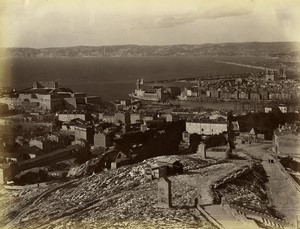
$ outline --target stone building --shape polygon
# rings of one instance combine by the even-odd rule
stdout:
[[[88,126],[83,124],[84,125],[79,125],[75,126],[75,141],[80,140],[78,141],[83,140],[87,141],[90,145],[93,145],[94,143],[94,131],[92,127]]]
[[[101,132],[103,133],[99,132],[96,132],[94,135],[94,147],[101,147],[106,148],[112,146],[112,137],[109,133]]]
[[[115,122],[117,123],[121,122],[119,123],[126,124],[130,124],[130,114],[127,112],[119,112],[115,113]]]
[[[60,112],[58,115],[58,120],[62,122],[70,122],[72,120],[76,119],[80,119],[84,121],[90,121],[92,118],[91,114],[87,112],[83,112],[74,110],[75,111],[68,111]]]
[[[196,120],[194,121],[187,121],[186,124],[186,131],[191,134],[196,133],[200,135],[202,134],[206,135],[210,135],[219,134],[225,132],[227,132],[227,121],[223,120]]]

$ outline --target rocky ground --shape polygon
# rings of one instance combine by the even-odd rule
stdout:
[[[168,157],[175,157],[183,163],[185,173],[169,177],[172,183],[172,208],[164,209],[157,207],[157,180],[147,180],[143,173],[157,158],[149,159],[134,165],[130,165],[86,177],[71,180],[66,182],[53,184],[43,188],[18,191],[9,191],[0,192],[0,199],[1,205],[6,206],[0,210],[0,228],[96,228],[100,227],[149,228],[158,227],[169,228],[214,228],[214,226],[205,219],[194,206],[197,197],[200,204],[209,204],[213,202],[214,193],[211,188],[214,183],[224,178],[226,174],[230,174],[252,164],[251,160],[199,160],[196,155],[183,155],[181,156],[164,156]]]

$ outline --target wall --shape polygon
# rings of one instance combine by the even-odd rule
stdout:
[[[130,115],[130,123],[132,124],[137,123],[137,121],[142,119],[141,114],[137,114],[133,113],[131,114]]]
[[[130,124],[130,117],[129,113],[116,113],[115,116],[115,122],[119,122],[119,121],[123,124]]]
[[[260,100],[261,98],[260,94],[258,93],[250,93],[250,99],[253,100]]]
[[[49,150],[53,147],[54,143],[52,143],[52,142],[48,140],[43,140],[45,141],[41,140],[33,139],[34,140],[30,140],[29,145],[31,146],[35,146],[42,150],[47,151]]]
[[[217,134],[219,134],[225,131],[226,133],[227,129],[227,123],[209,123],[191,122],[186,122],[186,131],[189,133],[193,134],[193,133],[210,135]]]
[[[26,94],[20,93],[19,95],[19,99],[23,101],[26,99],[28,99],[30,101],[32,98],[32,94],[28,94],[30,93]]]
[[[211,98],[220,98],[220,92],[216,90],[212,90],[211,92],[210,90],[210,94]]]
[[[80,114],[76,113],[78,114],[74,113],[76,114],[69,113],[65,114],[61,113],[63,114],[59,114],[58,119],[59,121],[66,122],[70,122],[71,120],[79,118],[79,119],[86,120],[86,116],[87,118],[86,114]]]
[[[2,98],[0,98],[0,103],[3,103],[8,105],[9,109],[13,109],[18,106],[21,106],[22,105],[22,101],[18,98],[4,97]]]
[[[29,145],[30,147],[34,146],[38,147],[38,148],[43,150],[43,142],[36,139],[32,139],[34,140],[30,140]]]
[[[240,92],[238,96],[239,99],[244,99],[248,100],[249,98],[249,93],[245,92]]]
[[[88,141],[89,143],[93,143],[92,129],[87,127],[81,127],[75,126],[75,140],[83,139]]]
[[[278,93],[270,93],[269,95],[269,99],[272,100],[279,100],[280,98],[280,94]]]
[[[227,159],[229,154],[229,149],[215,149],[211,148],[211,149],[206,150],[206,157],[210,158],[221,159]]]
[[[94,146],[97,147],[104,147],[104,148],[108,147],[112,145],[110,139],[111,138],[107,135],[103,133],[95,133],[94,138]]]
[[[115,123],[116,121],[115,116],[104,116],[102,120],[104,122],[111,123]]]
[[[230,93],[228,92],[222,92],[221,90],[220,94],[220,98],[223,99],[229,99],[230,97]]]

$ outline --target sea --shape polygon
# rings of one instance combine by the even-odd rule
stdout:
[[[89,95],[96,95],[100,96],[105,100],[127,98],[129,93],[133,91],[135,87],[135,83],[138,78],[143,78],[145,82],[156,80],[160,80],[190,78],[197,77],[197,78],[206,77],[211,75],[234,74],[261,71],[252,68],[222,63],[215,61],[226,61],[230,62],[239,61],[262,61],[256,57],[191,57],[181,56],[179,57],[85,57],[71,58],[67,57],[53,58],[20,58],[0,59],[0,65],[6,69],[5,74],[1,76],[2,80],[2,86],[10,86],[17,89],[22,89],[31,87],[34,81],[57,81],[61,87],[66,87],[78,92],[85,92]]]

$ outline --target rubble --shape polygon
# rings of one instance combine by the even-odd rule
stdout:
[[[243,161],[201,160],[195,155],[174,155],[151,158],[137,164],[124,166],[114,170],[110,170],[61,183],[55,183],[46,187],[31,190],[13,191],[18,195],[14,197],[9,195],[6,201],[7,207],[0,217],[2,218],[0,226],[4,226],[10,221],[8,228],[33,228],[39,226],[45,228],[75,228],[79,227],[102,228],[120,227],[127,228],[151,228],[155,227],[172,228],[176,225],[181,228],[214,228],[195,208],[195,198],[199,199],[199,204],[212,203],[214,197],[210,186],[225,174],[230,174],[238,168],[242,168],[249,162]],[[148,180],[145,175],[153,163],[164,158],[178,159],[184,166],[185,173],[168,177],[172,183],[172,207],[168,209],[162,209],[157,206],[157,180]],[[84,173],[84,166],[75,173]]]

